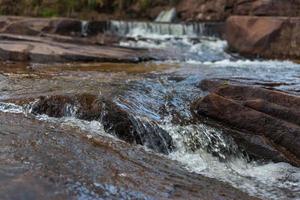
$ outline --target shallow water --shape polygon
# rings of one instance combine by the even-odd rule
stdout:
[[[254,85],[263,85],[295,94],[300,94],[300,65],[289,61],[263,60],[259,59],[249,60],[226,52],[226,42],[215,38],[204,37],[196,42],[185,36],[180,37],[169,35],[160,36],[154,33],[148,33],[139,29],[131,31],[128,36],[137,39],[119,43],[124,46],[141,47],[147,47],[170,50],[178,55],[178,59],[161,62],[154,62],[138,64],[112,64],[108,63],[96,64],[80,64],[63,66],[59,65],[55,66],[24,64],[20,66],[10,63],[1,66],[0,87],[1,100],[25,97],[31,97],[35,98],[42,94],[59,94],[88,92],[102,96],[109,96],[121,107],[137,118],[156,121],[159,125],[170,134],[175,143],[175,149],[168,157],[182,163],[188,170],[227,182],[237,188],[264,199],[298,199],[300,195],[300,169],[285,163],[263,163],[250,162],[237,146],[232,139],[224,134],[221,129],[204,123],[192,124],[183,123],[191,118],[189,107],[190,103],[195,99],[206,94],[197,86],[201,80],[214,78]],[[77,127],[94,135],[101,134],[109,135],[104,131],[102,124],[96,121],[89,122],[77,119],[71,116],[59,119],[52,118],[42,115],[34,116],[41,121],[51,121],[62,126],[70,126]],[[30,108],[1,102],[0,107],[1,112],[24,113],[30,116]]]

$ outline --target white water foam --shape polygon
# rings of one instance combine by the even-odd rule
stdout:
[[[264,199],[279,200],[295,200],[300,198],[300,169],[292,166],[286,163],[278,163],[258,164],[254,162],[249,163],[243,156],[239,154],[235,145],[228,141],[221,131],[212,127],[203,124],[182,126],[172,124],[166,117],[166,121],[160,126],[167,131],[171,136],[177,149],[167,157],[180,162],[185,166],[187,170],[230,183],[232,185],[254,196],[260,197]],[[91,138],[95,136],[100,135],[113,138],[115,140],[120,140],[115,137],[105,132],[102,124],[97,121],[93,121],[89,122],[71,117],[55,118],[44,115],[36,115],[36,119],[53,123],[57,125],[77,128],[88,133],[87,137]],[[23,107],[8,103],[0,103],[0,112],[21,113],[28,114],[28,107]],[[196,141],[200,145],[198,149],[191,150],[189,143]],[[230,152],[238,152],[228,158],[223,154],[224,150]],[[208,152],[209,147],[211,152],[219,155],[219,157],[214,156]],[[220,162],[220,158],[224,160]],[[192,138],[194,140],[188,140]]]
[[[209,142],[210,137],[216,137],[208,134],[217,132],[214,128],[201,124],[197,125],[192,128],[189,126],[175,126],[172,124],[165,124],[163,127],[168,131],[176,145],[177,149],[168,156],[172,159],[180,162],[185,166],[187,170],[230,183],[232,185],[254,196],[260,197],[264,199],[279,200],[295,200],[300,198],[300,169],[292,166],[286,163],[276,163],[260,164],[253,162],[249,163],[243,156],[239,156],[233,157],[227,161],[221,162],[218,158],[207,152],[203,146],[196,151],[192,151],[187,148],[186,141],[186,135],[195,134],[195,130],[199,134],[203,141],[203,143]],[[222,146],[226,147],[227,144],[224,140],[222,133],[219,131],[219,139],[218,143]]]

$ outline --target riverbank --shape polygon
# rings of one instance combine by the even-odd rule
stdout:
[[[172,0],[168,1],[160,0],[133,0],[129,1],[123,0],[117,0],[107,1],[103,0],[97,1],[72,0],[68,1],[49,1],[45,0],[41,1],[34,1],[22,0],[17,2],[13,1],[5,0],[0,2],[0,13],[3,15],[21,15],[39,17],[74,17],[89,20],[142,20],[153,21],[162,11],[169,10],[172,8],[176,8],[177,14],[177,19],[184,22],[193,21],[225,21],[229,16],[234,15],[268,16],[284,16],[293,17],[300,16],[299,8],[300,4],[298,1],[273,0],[266,1],[262,0],[249,1],[239,0],[218,0],[214,1],[204,0]]]

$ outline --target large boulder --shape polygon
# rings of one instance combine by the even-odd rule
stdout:
[[[233,16],[228,18],[226,22],[226,30],[225,37],[228,41],[229,47],[232,50],[240,53],[243,55],[256,57],[258,56],[270,58],[293,58],[297,59],[300,58],[300,38],[298,33],[300,30],[300,18],[274,17],[262,17],[240,16]]]
[[[63,117],[68,117],[72,116],[84,120],[91,121],[96,120],[102,123],[106,131],[115,135],[126,142],[143,145],[157,152],[168,154],[173,149],[172,139],[168,133],[157,125],[155,121],[147,121],[134,115],[123,109],[111,100],[100,98],[94,95],[88,94],[80,94],[76,95],[59,95],[47,97],[42,97],[32,106],[32,114],[45,114],[49,116],[58,118]]]
[[[253,147],[253,140],[249,137],[249,133],[253,134],[256,138],[261,137],[272,147],[273,145],[273,152],[280,151],[282,156],[291,163],[298,166],[300,165],[300,125],[299,121],[300,97],[287,94],[282,92],[274,91],[256,87],[235,85],[219,85],[205,81],[202,88],[209,88],[212,93],[207,96],[196,101],[192,106],[192,110],[197,117],[206,116],[210,117],[245,133],[245,138],[249,138],[248,144]],[[278,160],[278,155],[274,155],[274,160]],[[214,90],[210,86],[218,86]],[[235,137],[241,138],[239,135],[231,135]],[[258,151],[252,148],[251,151]]]

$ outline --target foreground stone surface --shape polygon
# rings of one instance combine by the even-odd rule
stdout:
[[[90,134],[68,126],[63,126],[39,121],[25,117],[21,114],[0,113],[0,145],[1,149],[0,180],[0,191],[1,199],[76,199],[80,198],[89,199],[121,199],[208,199],[255,199],[223,183],[185,171],[175,162],[146,152],[141,148],[133,147],[125,143],[103,136],[86,136]]]
[[[249,134],[245,134],[246,139],[248,136],[250,146],[249,151],[256,151],[252,154],[259,154],[262,148],[251,148],[251,145],[260,141],[262,147],[272,152],[267,158],[273,157],[275,161],[282,158],[297,166],[300,166],[300,126],[299,122],[300,98],[297,96],[289,95],[285,93],[256,87],[219,84],[216,82],[204,81],[201,87],[213,92],[207,96],[196,101],[192,108],[196,115],[199,116],[204,115],[220,121],[236,129],[249,132],[258,137],[249,137]]]
[[[276,17],[262,17],[240,16],[233,16],[228,18],[226,24],[226,29],[225,38],[227,39],[229,46],[232,50],[240,53],[243,55],[256,57],[259,56],[269,58],[285,58],[300,59],[300,38],[298,33],[300,30],[300,18]]]
[[[59,36],[55,38],[40,37],[20,36],[5,34],[0,34],[0,59],[6,61],[16,61],[33,62],[42,63],[65,62],[127,62],[137,62],[154,59],[158,58],[159,54],[155,54],[150,51],[143,49],[135,49],[107,46],[103,46],[88,44],[81,44],[83,43],[76,44],[70,41],[61,42],[57,41]],[[66,37],[60,40],[67,40]]]

